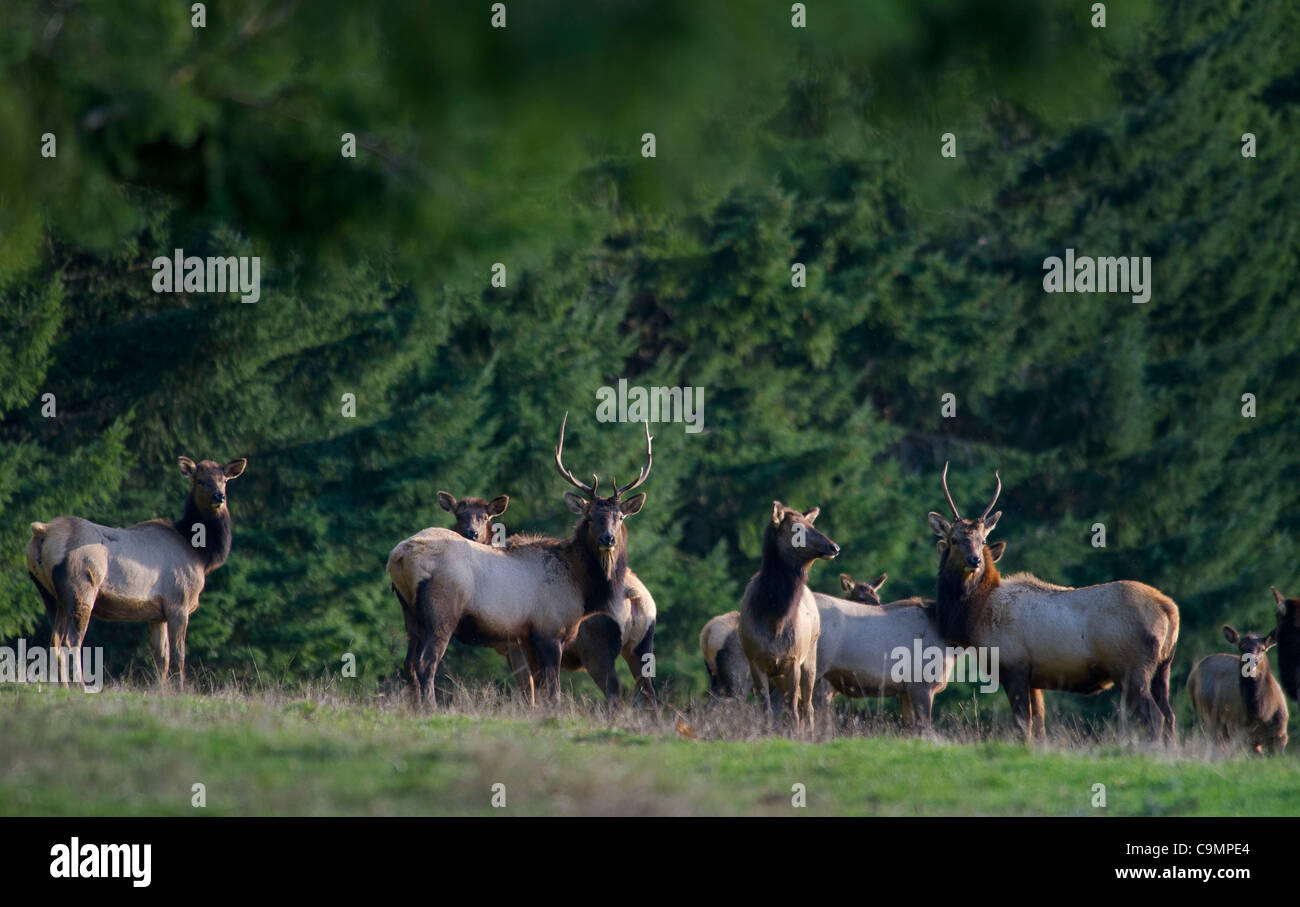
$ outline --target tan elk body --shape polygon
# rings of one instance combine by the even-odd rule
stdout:
[[[231,549],[231,524],[226,499],[226,483],[242,474],[247,462],[241,458],[224,465],[208,460],[196,463],[187,457],[179,457],[180,473],[192,483],[180,520],[155,519],[124,528],[106,527],[72,515],[31,524],[32,536],[26,548],[27,568],[41,595],[52,627],[52,646],[72,649],[72,680],[81,682],[80,652],[90,620],[150,622],[152,648],[160,682],[166,680],[171,666],[175,667],[179,685],[183,687],[188,619],[197,608],[208,574],[225,563]],[[59,680],[68,681],[67,666],[60,658]]]

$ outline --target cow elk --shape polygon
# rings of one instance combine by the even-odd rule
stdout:
[[[646,461],[637,478],[602,498],[597,492],[598,478],[589,486],[576,479],[561,461],[567,413],[555,449],[555,463],[562,477],[589,496],[565,493],[569,508],[581,517],[568,539],[537,537],[501,548],[480,544],[443,527],[426,529],[395,546],[386,566],[407,622],[408,645],[405,669],[417,701],[437,705],[433,677],[452,637],[466,644],[497,648],[519,642],[534,674],[551,693],[558,692],[558,673],[565,644],[574,641],[584,620],[594,620],[605,628],[601,631],[609,661],[616,657],[620,640],[619,627],[612,616],[624,602],[627,555],[626,518],[641,511],[646,494],[623,497],[646,481],[652,467],[652,440],[646,423]]]
[[[1286,748],[1289,713],[1281,687],[1272,674],[1266,653],[1277,641],[1275,629],[1262,639],[1255,633],[1239,634],[1231,625],[1225,625],[1222,632],[1240,654],[1216,653],[1201,659],[1192,669],[1187,682],[1187,689],[1194,709],[1217,743],[1245,742],[1256,754],[1266,748],[1279,753]]]
[[[745,590],[740,610],[739,631],[741,646],[750,667],[755,690],[771,712],[771,686],[783,692],[796,729],[814,727],[813,690],[817,676],[817,648],[821,625],[815,600],[806,583],[809,567],[817,558],[835,558],[840,547],[813,526],[820,507],[801,513],[774,500],[771,517],[764,531],[761,566]]]
[[[946,687],[956,658],[939,632],[932,609],[916,597],[886,604],[857,602],[814,593],[822,628],[817,650],[817,669],[826,703],[837,693],[846,697],[899,698],[901,715],[908,726],[920,733],[929,731],[934,697]],[[901,647],[909,660],[901,674],[896,669],[895,654]],[[918,647],[923,657],[919,660],[912,658]],[[844,583],[846,589],[867,585]]]
[[[1001,516],[1001,511],[990,514],[1001,490],[1000,476],[992,500],[977,519],[961,518],[947,488],[945,463],[942,488],[954,518],[952,524],[933,511],[927,517],[936,536],[939,559],[936,617],[940,632],[951,645],[991,647],[998,653],[1000,674],[1017,723],[1027,738],[1045,736],[1042,690],[1047,689],[1090,694],[1118,685],[1127,708],[1142,722],[1151,737],[1173,742],[1174,716],[1169,700],[1169,673],[1179,631],[1179,613],[1175,602],[1155,588],[1135,581],[1118,581],[1081,588],[1054,585],[1024,573],[1002,578],[994,563],[1003,555],[1006,542],[985,543]]]
[[[105,527],[78,517],[62,516],[48,523],[33,522],[26,557],[29,573],[41,595],[52,629],[51,647],[71,649],[72,682],[82,683],[80,651],[90,620],[150,622],[152,650],[160,684],[166,682],[171,666],[175,666],[178,686],[183,689],[188,619],[197,608],[207,575],[224,564],[231,550],[232,534],[226,495],[227,482],[243,474],[247,460],[241,457],[224,465],[207,459],[197,463],[184,456],[179,458],[180,473],[192,483],[179,520],[155,519],[124,528]],[[58,680],[67,682],[67,665],[59,658]]]
[[[1300,701],[1300,598],[1287,598],[1275,587],[1271,587],[1277,606],[1277,617],[1276,634],[1280,681],[1283,688],[1291,698]]]

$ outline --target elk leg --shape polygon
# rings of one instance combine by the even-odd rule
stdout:
[[[1037,688],[1029,690],[1030,704],[1030,716],[1032,736],[1039,740],[1045,740],[1045,701],[1042,689]]]
[[[47,618],[51,627],[51,646],[57,650],[63,645],[63,628],[58,601],[40,582],[34,574],[28,573],[41,596]],[[58,673],[55,673],[56,679],[61,679]]]
[[[543,637],[534,633],[530,634],[529,641],[536,658],[542,686],[550,698],[559,699],[559,667],[562,654],[562,644],[558,639]]]
[[[1163,717],[1162,738],[1165,745],[1172,745],[1175,741],[1175,716],[1171,706],[1169,680],[1172,659],[1172,655],[1159,665],[1151,681],[1151,693],[1158,708]]]
[[[913,730],[919,734],[928,734],[931,730],[931,720],[934,692],[933,687],[920,685],[908,688],[905,698],[909,706],[910,723]]]
[[[152,621],[150,625],[151,648],[156,669],[157,680],[160,685],[165,684],[169,669],[170,662],[168,649],[169,645],[169,636],[166,621]]]
[[[625,658],[640,693],[651,705],[657,704],[657,693],[655,689],[653,672],[655,665],[653,650],[655,623],[651,622],[642,638]],[[646,670],[652,671],[649,677],[645,675]],[[650,659],[645,659],[648,654]]]
[[[185,606],[172,609],[166,616],[166,629],[169,639],[170,661],[175,666],[178,692],[184,690],[184,682],[186,647],[186,640],[189,612]]]
[[[766,721],[770,724],[774,711],[769,679],[766,674],[755,669],[751,664],[752,687],[760,699],[764,710]]]
[[[1005,688],[1012,710],[1014,722],[1024,738],[1026,744],[1031,743],[1031,730],[1030,695],[1027,671],[1003,669],[1002,674]]]
[[[815,667],[815,661],[811,660],[803,664],[800,669],[802,676],[800,686],[803,703],[803,709],[806,714],[805,720],[810,731],[815,733],[816,729],[815,718],[814,693],[816,684]]]
[[[1143,724],[1150,740],[1155,741],[1161,737],[1162,715],[1150,690],[1153,676],[1139,669],[1125,677],[1121,690],[1122,708],[1129,712]]]
[[[616,620],[606,614],[594,614],[580,623],[574,646],[582,666],[602,690],[607,703],[617,701],[621,696],[621,687],[616,668],[616,661],[621,645],[621,630]]]

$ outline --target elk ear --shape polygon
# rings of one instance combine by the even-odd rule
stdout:
[[[820,512],[820,507],[818,506],[804,512],[803,517],[810,523],[814,523]]]
[[[239,477],[244,472],[247,462],[246,458],[237,458],[226,464],[223,468],[224,476],[228,479],[233,479]]]
[[[193,478],[196,468],[195,462],[191,459],[181,455],[178,460],[180,471],[183,476],[187,478]]]
[[[785,506],[778,500],[774,500],[771,521],[773,526],[780,526],[784,518]]]
[[[1263,640],[1263,645],[1266,652],[1277,644],[1277,631],[1275,627]]]
[[[509,499],[508,495],[500,495],[492,500],[489,504],[488,511],[488,516],[498,516],[506,511],[509,503]]]
[[[930,526],[937,536],[946,538],[951,532],[951,524],[946,521],[941,515],[935,512],[929,512],[927,518]]]
[[[573,492],[565,492],[564,497],[566,503],[571,511],[576,514],[585,516],[587,511],[588,502],[579,495]]]
[[[453,512],[457,502],[454,496],[444,491],[437,491],[437,500],[442,509],[448,512]]]
[[[620,503],[620,509],[624,516],[630,516],[639,512],[642,508],[646,498],[646,493],[639,493]]]
[[[984,521],[985,532],[986,534],[992,532],[1002,514],[1002,511],[997,511]]]
[[[1230,625],[1223,625],[1223,632],[1225,637],[1230,644],[1236,645],[1239,639],[1239,633]]]
[[[848,573],[841,573],[840,576],[842,591],[849,594],[853,589],[854,585],[854,580]]]
[[[871,583],[872,588],[878,591],[883,585],[887,579],[888,573],[882,573],[875,582]]]
[[[995,563],[1001,558],[1005,550],[1006,545],[1006,541],[999,541],[987,546],[989,550],[991,561]]]
[[[1277,605],[1278,615],[1285,615],[1285,603],[1283,595],[1280,592],[1275,586],[1271,586],[1270,588],[1274,595]]]

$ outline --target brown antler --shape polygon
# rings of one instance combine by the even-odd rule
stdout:
[[[987,518],[997,501],[1000,494],[1001,488],[1000,476],[995,469],[995,477],[997,480],[997,484],[993,498],[985,510],[980,518],[981,521]]]
[[[946,478],[949,464],[946,460],[942,476],[942,483],[945,496],[955,518],[959,520],[961,519],[960,515],[951,495],[947,483]]]
[[[646,461],[637,479],[621,488],[615,481],[615,498],[640,486],[648,478],[652,465],[653,456],[652,449],[652,437],[649,431],[648,419],[644,422],[646,439]]]
[[[562,464],[562,451],[565,429],[567,422],[567,411],[562,422],[558,443],[555,449],[555,463],[561,475],[571,484],[595,497],[598,484],[598,477],[593,473],[593,485],[589,486],[575,478],[569,470]]]

